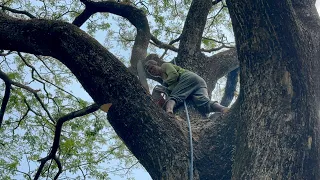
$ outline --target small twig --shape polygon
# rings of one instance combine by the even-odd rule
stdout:
[[[58,86],[47,80],[43,78],[42,77],[38,71],[29,63],[26,60],[19,51],[18,54],[19,56],[25,64],[30,68],[31,68],[32,72],[32,78],[43,85],[45,92],[48,94],[48,93],[45,87],[45,83],[43,82],[49,83],[49,84],[66,93],[70,95],[75,98],[76,101],[80,102],[78,98],[69,92]],[[38,75],[40,79],[44,81],[44,82],[40,81],[40,80],[35,77],[34,76],[34,72]],[[46,96],[48,97],[50,96]]]
[[[176,14],[178,17],[179,14],[177,8],[177,3],[178,2],[174,1],[174,5]]]
[[[61,14],[61,15],[56,18],[57,20],[64,16],[65,15],[69,13],[79,13],[76,11],[69,10],[67,11],[66,12]]]
[[[23,121],[21,120],[25,120],[24,119],[28,114],[30,110],[29,107],[22,117],[21,119],[20,117],[20,121],[19,119],[17,126],[12,130],[15,130],[19,127],[21,122]]]
[[[45,67],[53,74],[55,73],[48,67],[48,66],[44,61],[39,55],[35,55],[36,58],[40,60]]]
[[[169,45],[171,45],[179,41],[180,41],[181,37],[180,35],[179,37],[169,42]]]
[[[41,106],[47,114],[52,123],[56,123],[55,122],[47,108],[45,106],[41,99],[38,95],[37,93],[33,93],[33,94],[37,100],[40,104]]]
[[[26,158],[28,165],[28,175],[30,179],[32,179],[30,175],[30,170],[31,172],[30,167],[30,162],[26,154]]]
[[[227,46],[224,44],[222,44],[222,46],[215,48],[207,49],[201,48],[201,51],[204,52],[211,52],[221,50],[223,48],[236,48],[231,46]]]
[[[219,15],[222,10],[223,10],[224,6],[222,6],[216,14],[212,17],[208,18],[209,19],[207,20],[212,19],[210,25],[206,27],[207,31],[207,32],[211,29],[211,25],[212,27],[215,21],[215,18]]]
[[[224,8],[226,7],[222,6],[216,14],[212,17],[211,17],[207,19],[215,19],[220,13],[223,9]]]
[[[37,18],[35,16],[30,13],[26,11],[23,11],[14,9],[1,5],[0,4],[0,8],[1,6],[3,10],[7,10],[13,13],[19,14],[23,14],[27,16],[32,19]]]
[[[212,2],[212,5],[215,5],[222,1],[223,0],[216,0]]]
[[[28,109],[33,113],[38,116],[40,116],[42,115],[32,109],[31,107],[25,98],[23,100],[25,104],[26,104]]]
[[[225,42],[214,39],[206,37],[202,37],[202,39],[210,40],[218,43],[225,44],[227,44]]]
[[[41,90],[37,90],[33,89],[30,87],[14,81],[12,81],[12,85],[14,85],[21,88],[26,90],[32,93],[36,93],[40,91]]]
[[[168,50],[169,49],[165,49],[164,53],[160,56],[160,59],[163,59],[166,54]]]
[[[84,180],[86,179],[86,176],[83,171],[81,167],[82,166],[77,167],[79,168],[83,176]]]
[[[138,164],[138,161],[129,167],[125,167],[117,168],[111,171],[108,171],[108,173],[111,173],[123,170],[127,170],[125,174],[124,175],[128,173],[129,170],[133,167]]]
[[[169,42],[169,45],[171,45],[175,43],[176,42],[180,41],[181,37],[180,35],[178,38],[173,40]],[[164,53],[161,55],[160,59],[163,59],[168,50],[169,49],[165,49]]]
[[[138,2],[134,5],[137,6],[138,4],[142,4],[142,7],[143,5],[146,9],[149,15],[151,15],[151,14],[148,7],[144,4],[147,2],[141,1]]]
[[[58,146],[59,148],[60,137],[63,123],[77,117],[83,116],[91,113],[99,109],[100,107],[100,106],[96,104],[93,104],[89,106],[77,111],[72,112],[58,119],[56,126],[54,141],[52,147],[52,152],[56,153]]]
[[[40,78],[41,79],[46,82],[50,84],[51,85],[52,85],[58,89],[68,94],[74,98],[75,98],[76,101],[80,102],[78,98],[69,92],[58,86],[49,81],[48,81],[40,76],[40,74],[36,71],[37,74]],[[56,74],[48,67],[48,66],[44,61],[44,60],[39,57],[41,56],[36,56],[41,62],[42,60],[42,62],[49,71],[54,75]],[[33,68],[35,68],[29,64],[30,66],[28,67]],[[25,60],[24,62],[26,62]]]
[[[32,179],[30,175],[28,173],[24,172],[14,169],[10,169],[10,171],[13,171],[18,172],[27,176],[29,180],[30,179],[31,180]],[[8,169],[1,167],[0,168],[3,169],[8,170]]]
[[[12,52],[13,51],[9,51],[6,53],[0,53],[0,56],[6,56],[11,54]]]

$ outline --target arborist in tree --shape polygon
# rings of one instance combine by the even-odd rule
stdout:
[[[225,113],[230,109],[221,105],[216,101],[210,101],[208,94],[207,85],[203,78],[196,74],[190,71],[173,64],[165,62],[160,66],[156,60],[160,61],[160,58],[151,53],[146,59],[145,67],[147,72],[152,76],[162,78],[163,81],[163,85],[167,87],[168,96],[167,101],[165,107],[166,112],[173,114],[173,108],[181,104],[190,96],[197,107],[198,107],[199,111],[206,114],[212,112],[218,112]]]

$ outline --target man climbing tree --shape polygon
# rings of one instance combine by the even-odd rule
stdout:
[[[152,76],[162,78],[164,85],[168,87],[166,91],[168,95],[167,101],[165,105],[165,109],[168,114],[173,114],[173,107],[180,105],[189,97],[191,97],[194,103],[203,114],[207,114],[211,112],[217,112],[226,113],[228,110],[228,108],[220,105],[217,101],[210,101],[209,95],[208,95],[206,82],[202,78],[196,74],[192,72],[170,63],[163,63],[160,67],[156,61],[149,58],[150,56],[154,57],[154,55],[150,55],[145,59],[150,59],[145,64],[147,72]]]
[[[82,12],[69,17],[75,17],[72,23],[54,19],[61,17],[63,13],[58,14],[40,13],[33,15],[23,9],[13,9],[13,7],[27,7],[31,6],[13,6],[10,0],[1,4],[0,21],[0,48],[3,54],[14,52],[20,57],[17,61],[25,57],[19,52],[52,57],[66,66],[96,103],[79,109],[68,109],[69,113],[56,113],[52,116],[38,93],[25,82],[15,82],[9,70],[1,76],[5,86],[4,96],[0,112],[2,125],[2,131],[11,124],[19,124],[4,117],[5,113],[9,114],[11,105],[7,105],[12,89],[21,88],[31,93],[42,109],[34,112],[34,106],[27,106],[30,99],[26,99],[25,108],[43,118],[36,118],[44,126],[35,126],[45,129],[47,123],[54,129],[55,134],[52,147],[42,151],[49,151],[48,156],[38,158],[41,163],[37,172],[25,173],[30,177],[45,176],[43,168],[49,166],[57,171],[45,171],[53,178],[58,178],[70,161],[60,162],[70,156],[82,157],[71,150],[77,143],[63,139],[59,139],[64,122],[99,109],[100,105],[112,103],[107,115],[110,124],[132,153],[145,168],[153,179],[188,179],[189,149],[185,121],[170,121],[170,117],[154,104],[146,90],[146,73],[141,71],[150,41],[156,46],[171,50],[177,53],[177,65],[201,75],[208,85],[208,91],[211,92],[217,80],[239,66],[240,70],[240,94],[227,115],[214,120],[203,119],[192,122],[194,144],[194,179],[320,179],[319,170],[319,144],[320,72],[319,30],[320,26],[319,16],[315,7],[315,1],[309,0],[304,1],[292,0],[285,1],[273,0],[232,0],[220,1],[202,0],[184,1],[188,9],[181,10],[178,2],[163,1],[163,10],[168,9],[168,4],[172,4],[172,14],[188,11],[184,21],[180,26],[181,33],[169,43],[163,43],[154,36],[155,30],[150,30],[148,15],[158,14],[154,21],[161,24],[164,20],[159,9],[145,8],[145,2],[136,1],[129,4],[123,4],[112,1],[101,1],[79,0],[85,5]],[[134,41],[130,59],[130,68],[125,67],[119,59],[88,34],[78,28],[93,15],[99,12],[107,12],[126,18],[136,29],[135,36],[124,36]],[[209,56],[204,53],[212,51],[203,47],[202,42],[217,42],[210,37],[205,37],[209,29],[215,29],[210,25],[215,17],[212,13],[219,6],[230,13],[237,49],[231,49]],[[221,47],[210,47],[216,50],[227,46],[221,41]],[[59,142],[63,142],[65,149],[59,150]],[[13,163],[8,169],[16,170],[17,165]],[[24,66],[30,65],[31,59],[26,59]],[[1,147],[6,147],[9,142],[1,142]],[[51,167],[49,160],[53,160],[56,166]],[[51,9],[44,5],[42,9]],[[179,46],[173,44],[179,40]],[[66,13],[72,12],[71,8]]]

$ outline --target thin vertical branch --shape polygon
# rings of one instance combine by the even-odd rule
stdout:
[[[3,119],[7,105],[9,100],[11,89],[11,84],[9,82],[5,82],[6,88],[5,87],[5,92],[2,102],[0,112],[0,129],[3,121]]]

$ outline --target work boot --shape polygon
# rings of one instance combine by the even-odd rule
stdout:
[[[220,103],[214,102],[210,102],[210,112],[218,112],[223,113],[223,114],[228,112],[229,110],[230,109],[226,107],[219,104]]]
[[[166,106],[166,112],[169,113],[173,114],[173,109],[176,103],[175,101],[170,99],[170,100],[167,101]]]

